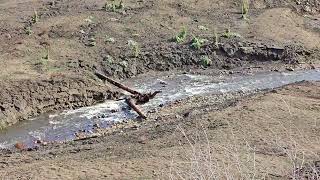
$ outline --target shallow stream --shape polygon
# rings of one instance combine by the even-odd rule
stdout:
[[[216,94],[235,92],[249,92],[277,88],[289,84],[302,81],[320,81],[320,70],[307,70],[307,71],[285,72],[287,73],[272,72],[243,76],[225,76],[217,77],[198,75],[182,74],[178,75],[158,76],[154,76],[139,78],[128,80],[123,83],[141,92],[146,92],[158,90],[163,91],[154,99],[141,107],[145,110],[151,110],[174,101],[197,95]],[[102,128],[106,128],[116,122],[132,119],[137,117],[136,113],[130,110],[124,100],[117,101],[107,101],[104,103],[89,107],[82,108],[75,110],[64,111],[60,113],[43,115],[17,124],[0,133],[0,148],[11,148],[15,143],[20,142],[30,147],[35,145],[36,140],[40,140],[46,142],[58,142],[71,140],[75,139],[75,133],[82,131],[88,134],[93,133],[93,129],[97,125]]]

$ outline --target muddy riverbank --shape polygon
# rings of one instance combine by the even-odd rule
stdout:
[[[153,73],[144,74],[133,79],[129,79],[123,82],[139,92],[146,93],[156,91],[161,92],[149,102],[140,106],[141,110],[148,114],[158,111],[159,107],[163,107],[177,101],[182,101],[193,96],[203,96],[222,95],[224,94],[232,96],[236,94],[248,95],[268,91],[287,85],[305,81],[320,81],[320,70],[301,70],[293,72],[263,72],[250,74],[216,75],[215,76],[188,74],[179,74],[179,72]],[[60,113],[54,113],[54,112],[31,119],[25,122],[21,122],[11,127],[0,133],[0,148],[7,148],[12,149],[16,143],[23,144],[26,149],[33,149],[42,144],[55,143],[59,143],[81,139],[94,136],[101,136],[99,128],[109,128],[118,123],[126,122],[138,118],[137,114],[129,108],[122,96],[117,99],[110,98],[98,105],[72,110],[66,110]],[[126,93],[121,91],[117,95]],[[101,95],[102,100],[105,96]],[[71,103],[76,101],[70,101]]]
[[[36,151],[16,153],[5,151],[1,153],[0,173],[3,179],[31,179],[35,178],[48,179],[56,178],[61,179],[99,179],[104,178],[119,179],[134,179],[138,178],[149,179],[158,178],[162,179],[184,177],[230,177],[283,179],[304,177],[315,178],[319,171],[317,163],[319,159],[319,129],[317,125],[319,121],[319,83],[304,82],[256,95],[247,97],[240,94],[198,97],[192,97],[182,101],[175,102],[152,114],[147,121],[122,124],[102,132],[105,136],[66,143],[43,146]],[[240,169],[236,164],[241,164]]]
[[[103,102],[107,99],[115,99],[120,96],[120,93],[113,91],[107,86],[92,80],[87,80],[80,77],[67,78],[62,76],[44,80],[39,79],[37,80],[28,80],[30,79],[14,81],[1,81],[0,99],[1,105],[0,104],[1,111],[0,115],[1,121],[0,120],[1,128],[5,128],[16,123],[21,120],[25,120],[36,116],[46,112],[52,112],[67,109],[73,109],[85,106],[88,106]]]
[[[69,0],[0,0],[0,129],[11,126],[1,133],[1,148],[9,148],[0,152],[0,179],[177,179],[181,178],[208,179],[281,179],[304,177],[317,180],[319,173],[319,90],[318,76],[320,65],[320,3],[316,0],[251,0],[248,7],[243,0],[145,0],[141,1]],[[103,83],[93,74],[98,70],[110,77],[143,91],[158,89],[167,91],[142,108],[150,115],[146,121],[136,121],[136,116],[119,97],[124,93]],[[121,124],[111,121],[125,118]],[[30,144],[37,145],[28,150]],[[297,83],[304,80],[313,81]]]
[[[90,89],[95,89],[100,92],[100,86],[93,74],[94,70],[99,70],[111,77],[118,79],[126,79],[152,71],[171,71],[175,70],[191,72],[203,69],[215,74],[224,73],[232,74],[235,70],[240,71],[265,71],[269,70],[278,71],[305,68],[309,69],[319,66],[320,55],[319,50],[319,6],[318,2],[306,0],[302,1],[255,1],[250,4],[250,11],[247,19],[243,19],[241,13],[241,2],[235,1],[207,1],[203,2],[193,1],[156,1],[150,0],[141,2],[123,1],[123,8],[114,11],[105,7],[105,1],[96,0],[89,3],[85,1],[66,1],[62,0],[50,1],[8,1],[2,0],[0,4],[0,8],[2,15],[0,19],[0,48],[1,56],[0,87],[9,99],[3,99],[1,111],[1,126],[3,127],[34,115],[56,109],[70,108],[90,105],[98,101],[85,97],[88,92],[81,93],[81,102],[73,102],[77,105],[66,105],[64,100],[54,100],[54,106],[51,98],[44,98],[42,94],[52,94],[56,98],[73,99],[73,95],[68,92],[62,97],[54,89],[64,88],[63,82],[69,83],[73,76],[80,77],[85,82],[81,88]],[[185,27],[186,36],[181,43],[172,40],[181,33]],[[53,80],[60,76],[65,77],[53,86],[47,83]],[[33,95],[28,101],[23,95],[29,93],[29,88]],[[22,83],[22,87],[15,91],[16,85]],[[41,84],[48,84],[49,88],[41,88]],[[13,102],[21,100],[22,104],[18,105]],[[114,96],[112,91],[105,96]],[[75,89],[81,87],[75,83]],[[113,3],[108,2],[107,6]]]

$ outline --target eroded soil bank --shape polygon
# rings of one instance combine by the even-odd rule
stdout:
[[[311,179],[317,177],[320,171],[319,166],[320,143],[319,138],[319,98],[320,84],[316,82],[304,82],[245,98],[242,94],[229,94],[201,97],[193,97],[186,100],[173,103],[169,106],[161,108],[158,112],[152,113],[147,121],[119,124],[108,130],[101,130],[105,135],[101,137],[67,143],[44,146],[37,151],[16,153],[3,150],[0,157],[1,175],[2,179],[118,179],[163,179],[185,177],[185,178],[214,177],[224,178],[229,177],[237,178],[274,179],[284,179],[293,178],[300,179],[304,177]]]
[[[314,69],[320,67],[320,5],[318,0],[256,0],[251,2],[247,20],[241,17],[241,1],[235,0],[148,0],[138,1],[124,0],[122,8],[116,9],[104,8],[106,0],[21,0],[17,1],[0,0],[0,120],[1,128],[46,112],[92,105],[107,99],[116,99],[120,96],[116,90],[104,85],[94,77],[94,71],[98,70],[113,78],[122,80],[152,71],[176,71],[211,75],[240,74],[267,71],[294,71],[298,69]],[[0,178],[5,179],[147,179],[211,178],[216,177],[220,179],[299,179],[303,177],[316,179],[319,174],[319,96],[320,86],[318,82],[304,82],[250,97],[240,93],[232,93],[202,97],[196,96],[182,101],[178,101],[151,113],[149,119],[143,122],[131,121],[116,125],[108,129],[100,129],[103,136],[86,140],[42,146],[37,150],[16,152],[2,150],[0,154]],[[184,27],[188,31],[184,42],[179,43],[171,41]]]
[[[45,0],[28,1],[30,0],[14,1],[1,0],[0,5],[0,59],[1,63],[0,84],[2,97],[1,106],[1,127],[44,112],[57,109],[72,108],[94,104],[98,101],[94,98],[104,89],[96,82],[93,72],[99,70],[112,77],[122,79],[131,77],[151,71],[165,71],[178,70],[192,72],[201,69],[209,69],[213,73],[234,73],[234,68],[238,71],[292,70],[302,68],[314,68],[319,66],[320,23],[319,10],[319,2],[314,0],[298,0],[264,1],[260,0],[251,2],[248,20],[243,19],[241,13],[241,2],[236,0],[218,1],[199,1],[195,0],[181,1],[155,1],[151,0],[143,1],[123,1],[123,7],[115,11],[105,8],[105,0],[85,1]],[[185,26],[188,35],[182,43],[173,42],[172,38],[179,34]],[[80,90],[81,97],[73,102],[66,102],[67,98],[72,101],[75,97],[72,92],[59,91],[65,87],[72,89]],[[60,78],[56,84],[51,84],[52,78],[61,75],[67,78]],[[196,38],[200,48],[191,47]],[[137,46],[129,47],[128,42],[136,42]],[[73,83],[73,76],[82,77]],[[110,92],[104,96],[110,97],[114,94]],[[44,97],[50,93],[53,97]],[[107,1],[109,5],[116,2]],[[228,28],[230,33],[225,34]],[[25,96],[31,94],[30,98]]]
[[[109,87],[97,82],[79,77],[68,78],[61,76],[63,77],[54,77],[50,79],[42,80],[29,80],[31,79],[12,81],[1,81],[0,96],[0,110],[1,108],[0,119],[1,128],[14,124],[18,121],[27,119],[45,112],[62,110],[65,109],[72,109],[95,104],[106,100],[107,99],[114,99],[119,97],[120,93],[111,90]]]

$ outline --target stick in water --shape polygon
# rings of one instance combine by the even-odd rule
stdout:
[[[97,71],[95,73],[98,77],[99,78],[112,84],[115,86],[128,92],[135,95],[142,95],[141,93],[130,88],[110,78]]]
[[[128,98],[127,97],[126,102],[132,109],[138,113],[141,118],[146,119],[147,118],[145,114],[144,116],[144,114],[136,105],[133,99],[132,98]]]

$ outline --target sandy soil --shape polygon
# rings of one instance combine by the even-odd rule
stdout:
[[[8,152],[2,152],[0,157],[1,167],[0,172],[2,179],[157,179],[179,179],[183,177],[187,179],[216,177],[223,178],[287,179],[293,177],[300,179],[305,175],[310,179],[320,172],[319,165],[320,142],[319,137],[319,97],[320,83],[315,83],[307,82],[288,86],[277,90],[248,97],[244,97],[240,94],[202,97],[194,97],[187,100],[175,103],[156,112],[146,122],[136,123],[120,124],[108,131],[104,137],[42,147],[38,151]]]

